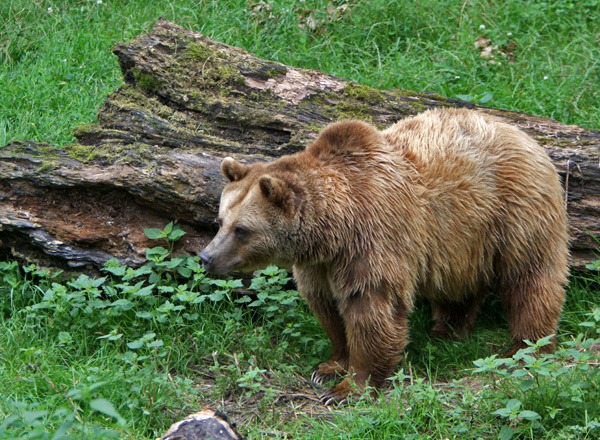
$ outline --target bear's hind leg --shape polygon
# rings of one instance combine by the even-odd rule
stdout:
[[[565,296],[563,283],[544,273],[540,268],[534,268],[510,279],[501,279],[499,283],[499,293],[508,319],[513,345],[505,356],[509,357],[516,353],[519,349],[527,347],[524,340],[535,342],[540,339],[556,332]],[[541,348],[541,353],[550,353],[554,351],[554,343]]]
[[[430,333],[431,337],[435,338],[450,339],[463,339],[470,335],[473,330],[476,319],[479,313],[480,307],[483,300],[483,295],[475,295],[462,300],[461,302],[446,302],[436,301],[432,302],[432,306],[434,325]]]

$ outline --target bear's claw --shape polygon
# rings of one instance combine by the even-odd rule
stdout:
[[[344,404],[348,402],[348,396],[353,393],[352,388],[350,384],[347,380],[343,380],[343,381],[334,386],[330,388],[320,396],[320,402],[327,406],[331,404],[335,404],[340,405]]]
[[[312,374],[310,380],[315,383],[320,385],[324,382],[322,382],[322,377],[319,375],[318,371],[315,370]]]
[[[311,380],[317,384],[321,385],[329,381],[341,378],[346,374],[346,369],[341,365],[347,364],[347,362],[334,361],[330,361],[320,364],[311,375]]]
[[[336,375],[336,373],[332,373],[328,374],[323,373],[318,370],[316,370],[312,373],[311,377],[311,381],[312,381],[317,384],[322,385],[327,382],[335,379]]]
[[[338,394],[333,391],[335,387],[333,387],[321,395],[319,399],[321,403],[327,406],[333,404],[342,405],[347,403],[347,396],[342,396]]]

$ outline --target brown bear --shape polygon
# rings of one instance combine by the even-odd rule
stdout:
[[[352,388],[352,380],[359,390],[367,384],[379,388],[392,373],[408,340],[407,316],[417,296],[431,300],[435,324],[433,333],[440,336],[464,336],[470,333],[484,297],[489,290],[497,293],[506,312],[513,341],[510,354],[525,346],[524,340],[534,341],[555,333],[561,312],[568,271],[568,238],[565,200],[557,172],[543,149],[523,132],[491,116],[464,109],[431,110],[401,121],[382,132],[364,122],[348,120],[330,124],[306,150],[271,162],[244,165],[231,158],[223,159],[221,170],[230,181],[222,193],[216,238],[199,254],[208,272],[225,273],[234,270],[252,270],[270,264],[292,267],[300,292],[324,328],[332,344],[331,358],[317,367],[312,379],[321,383],[342,374],[349,376],[323,394],[323,402],[344,402]]]

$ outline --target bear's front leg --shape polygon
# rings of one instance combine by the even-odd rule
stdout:
[[[326,404],[345,402],[351,393],[362,391],[367,385],[377,388],[382,387],[386,379],[391,376],[401,357],[401,353],[408,342],[408,331],[407,308],[403,304],[393,305],[388,297],[358,293],[350,296],[341,306],[344,321],[349,352],[348,377],[321,395],[321,401]]]
[[[329,285],[326,267],[318,265],[294,267],[294,273],[300,294],[305,298],[311,310],[325,331],[332,344],[332,352],[329,361],[320,364],[312,374],[311,379],[315,382],[321,384],[334,379],[338,376],[344,376],[347,371],[349,360],[349,355],[343,318],[340,314]]]
[[[324,329],[331,342],[332,348],[330,359],[326,362],[320,364],[312,374],[311,379],[316,383],[321,384],[334,379],[338,376],[344,376],[347,371],[349,360],[349,356],[346,337],[343,320],[339,313],[335,304],[322,297],[315,300],[308,300],[309,306]]]

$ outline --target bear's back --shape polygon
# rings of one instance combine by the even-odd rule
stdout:
[[[492,117],[461,109],[446,109],[426,112],[413,118],[401,121],[382,133],[387,142],[416,168],[414,181],[420,186],[419,198],[425,209],[428,228],[418,231],[428,244],[425,248],[428,255],[428,286],[423,286],[425,291],[437,291],[444,285],[464,286],[464,280],[476,273],[489,277],[496,252],[511,256],[504,259],[507,269],[534,259],[548,248],[554,248],[557,254],[565,254],[566,230],[566,214],[560,181],[552,163],[542,147],[523,132]]]
[[[414,165],[423,178],[434,178],[438,175],[449,181],[455,177],[473,174],[476,178],[486,180],[485,174],[494,171],[498,162],[506,153],[506,148],[512,148],[511,144],[514,140],[505,139],[507,135],[519,137],[519,148],[522,148],[523,141],[528,144],[528,154],[544,154],[543,151],[535,151],[535,145],[532,146],[527,137],[512,127],[473,111],[461,109],[442,109],[425,112],[412,118],[400,121],[381,133],[393,149],[404,155],[406,159]]]
[[[456,199],[459,194],[463,200],[477,204],[477,200],[484,204],[504,205],[514,203],[520,204],[518,198],[526,198],[528,203],[538,204],[537,209],[545,209],[545,203],[539,199],[545,199],[556,205],[562,202],[562,189],[555,168],[543,148],[525,133],[495,118],[465,109],[440,109],[423,113],[413,118],[403,120],[381,133],[391,149],[401,156],[414,167],[416,179],[429,194],[429,203],[450,197]]]

